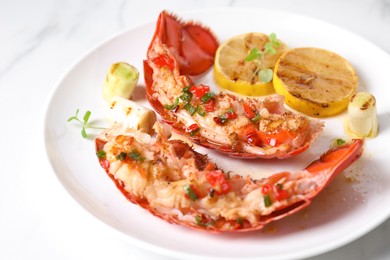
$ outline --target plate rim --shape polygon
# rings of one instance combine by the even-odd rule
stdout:
[[[111,233],[115,233],[133,245],[143,249],[157,254],[161,254],[166,256],[193,259],[201,257],[205,259],[226,259],[226,257],[220,257],[200,255],[187,253],[166,248],[136,238],[129,235],[105,222],[104,220],[96,216],[78,200],[69,188],[65,186],[54,167],[53,162],[48,150],[47,137],[47,123],[49,111],[53,99],[63,82],[78,64],[100,48],[116,38],[121,36],[139,27],[149,25],[156,22],[156,19],[144,19],[142,21],[127,27],[98,42],[83,52],[81,56],[71,63],[60,76],[53,86],[44,104],[44,112],[42,115],[41,127],[43,127],[42,136],[46,160],[48,162],[60,185],[79,207],[90,216],[104,224],[105,228]],[[257,11],[266,12],[270,12],[282,14],[300,19],[311,20],[336,28],[356,37],[380,51],[390,60],[390,54],[376,44],[372,42],[360,35],[343,27],[327,21],[306,15],[276,9],[262,8],[232,7],[225,7],[221,8],[206,8],[190,10],[185,10],[173,11],[180,16],[196,14],[219,12],[248,12],[253,13]],[[348,236],[340,242],[333,241],[329,246],[321,246],[315,250],[310,249],[304,250],[305,254],[301,254],[302,250],[298,252],[294,252],[286,255],[267,257],[264,259],[278,259],[302,257],[306,258],[332,251],[360,238],[384,223],[390,216],[390,211],[387,216],[384,214],[377,217],[377,220],[366,223],[365,228],[359,228],[359,232]],[[256,259],[260,256],[252,256],[250,257],[244,257],[241,259]]]

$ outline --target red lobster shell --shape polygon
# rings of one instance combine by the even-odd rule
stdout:
[[[240,98],[228,94],[218,93],[207,103],[214,102],[223,115],[221,100],[228,100],[232,107],[240,107],[241,110],[256,107],[252,113],[260,113],[260,106],[265,107],[280,122],[291,120],[306,122],[306,126],[300,126],[293,130],[259,130],[259,123],[254,123],[246,117],[242,111],[234,115],[246,119],[245,124],[239,126],[235,125],[238,120],[226,123],[230,128],[224,132],[226,137],[224,141],[216,140],[210,137],[224,134],[205,134],[205,128],[214,129],[221,126],[213,126],[213,121],[207,121],[196,113],[192,116],[195,122],[184,122],[179,119],[179,113],[177,109],[169,110],[165,107],[167,102],[173,103],[180,95],[182,90],[189,86],[196,87],[188,75],[194,75],[204,72],[213,64],[214,56],[218,43],[210,30],[193,22],[189,23],[182,22],[175,17],[164,11],[160,15],[157,23],[156,30],[148,50],[147,58],[144,62],[144,74],[146,86],[146,95],[149,102],[156,112],[161,115],[163,121],[171,125],[174,130],[194,142],[207,148],[213,149],[233,157],[248,158],[277,158],[282,159],[294,156],[305,151],[322,131],[322,123],[317,120],[312,120],[285,110],[283,104],[283,97],[277,95],[261,99]],[[193,134],[190,130],[191,126],[202,125],[198,134]],[[283,141],[272,142],[276,137]],[[184,102],[178,110],[183,110]],[[219,119],[217,114],[213,120]],[[163,102],[162,96],[167,96]],[[267,120],[259,120],[263,123]]]
[[[99,157],[100,164],[115,183],[119,190],[132,202],[139,205],[164,220],[196,229],[216,232],[249,231],[261,229],[268,223],[288,216],[308,206],[316,195],[320,192],[339,174],[361,156],[363,149],[363,140],[355,139],[350,143],[330,150],[325,153],[317,160],[308,165],[305,170],[296,172],[280,172],[263,179],[255,180],[231,173],[227,174],[210,161],[208,157],[193,150],[189,145],[178,140],[168,140],[160,134],[152,144],[137,140],[133,135],[119,131],[114,127],[101,134],[96,140],[96,152],[104,151],[104,156]]]

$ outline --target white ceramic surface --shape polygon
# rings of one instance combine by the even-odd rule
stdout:
[[[185,12],[179,15],[187,19],[196,19],[211,27],[221,41],[237,34],[251,31],[274,32],[291,47],[312,46],[329,49],[340,54],[350,61],[356,69],[361,80],[359,90],[368,90],[377,97],[378,111],[381,129],[378,137],[367,141],[364,156],[340,177],[314,201],[313,205],[303,212],[268,226],[261,232],[235,235],[231,234],[211,235],[197,232],[165,223],[126,201],[101,169],[95,157],[93,140],[82,139],[78,127],[65,121],[79,107],[81,112],[92,110],[92,118],[104,124],[104,103],[101,97],[101,83],[110,65],[118,60],[127,61],[142,70],[142,62],[154,29],[154,21],[122,33],[103,43],[76,62],[58,83],[47,106],[45,124],[45,146],[53,169],[60,181],[73,198],[93,215],[117,231],[134,244],[165,255],[197,259],[200,255],[209,258],[253,258],[276,259],[309,257],[334,249],[360,237],[387,219],[390,214],[390,207],[383,207],[383,201],[390,200],[390,174],[385,170],[388,157],[382,143],[389,143],[389,131],[390,105],[387,101],[384,86],[390,85],[386,69],[390,67],[390,58],[388,54],[362,38],[345,30],[321,21],[293,14],[267,10],[226,9],[195,12]],[[284,161],[250,162],[238,160],[227,160],[215,153],[210,154],[224,169],[234,169],[243,174],[261,175],[286,169],[292,170],[302,168],[325,150],[332,138],[346,136],[343,129],[345,114],[325,120],[326,125],[324,133],[308,152],[296,158]],[[147,104],[142,96],[143,84],[141,79],[137,97],[138,103]],[[211,72],[199,80],[213,85]]]

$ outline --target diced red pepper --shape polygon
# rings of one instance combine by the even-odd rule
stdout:
[[[271,188],[271,185],[269,184],[265,184],[262,188],[262,192],[265,196],[266,195],[270,192]]]
[[[223,173],[220,171],[211,171],[206,173],[206,178],[209,183],[214,186],[225,179]]]
[[[278,131],[271,133],[262,133],[260,134],[260,138],[262,141],[264,143],[274,147],[285,143],[289,143],[291,141],[295,138],[297,134],[295,133],[293,133],[287,130],[280,130],[282,131]]]
[[[259,146],[261,145],[261,141],[258,134],[258,131],[253,127],[248,126],[244,131],[245,131],[245,133],[246,143],[254,145]]]
[[[275,197],[278,201],[286,199],[290,196],[289,195],[287,190],[278,190]]]
[[[237,114],[235,113],[233,109],[229,109],[226,113],[227,118],[230,119],[235,119],[237,118]]]
[[[220,116],[219,117],[215,117],[213,118],[214,122],[220,125],[224,125],[227,121],[227,118]]]
[[[210,91],[210,87],[206,85],[201,84],[198,86],[192,86],[189,91],[194,94],[197,98],[199,98],[203,97],[206,93]]]
[[[197,130],[198,132],[200,128],[198,124],[194,124],[190,125],[189,127],[187,127],[186,131],[192,135],[196,134]]]
[[[152,62],[158,66],[160,68],[167,66],[172,70],[174,69],[174,60],[171,58],[165,55],[160,55],[154,58],[153,58]]]
[[[215,109],[215,99],[210,99],[206,105],[204,107],[205,111],[208,112],[213,112]]]
[[[225,181],[225,183],[224,181],[221,185],[221,194],[225,194],[229,192],[231,188],[231,187],[229,183]]]
[[[213,118],[216,123],[222,125],[226,123],[229,119],[236,119],[237,117],[237,115],[232,108],[230,108],[223,114],[217,117],[215,117]]]
[[[246,142],[249,144],[257,145],[258,141],[257,133],[255,132],[250,132],[246,134]]]
[[[244,109],[244,114],[245,114],[247,118],[252,119],[256,116],[255,112],[252,109],[248,104],[244,103],[243,105]]]
[[[206,173],[206,179],[213,187],[217,194],[225,194],[229,192],[231,188],[231,187],[225,176],[223,172],[219,170],[220,171],[210,171]]]

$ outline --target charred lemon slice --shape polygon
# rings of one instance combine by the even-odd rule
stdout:
[[[256,48],[261,51],[264,51],[266,44],[270,42],[269,36],[262,33],[253,32],[251,33],[241,34],[229,39],[222,44],[221,44],[216,53],[214,65],[214,77],[216,82],[222,90],[228,90],[242,95],[251,96],[260,96],[275,93],[272,82],[263,83],[258,76],[258,72],[263,69],[273,69],[280,56],[287,50],[287,46],[285,44],[278,40],[278,46],[273,53],[264,52],[264,55],[262,56],[260,66],[258,60],[250,61],[246,61],[245,59],[251,51],[252,49]]]
[[[310,116],[319,117],[326,117],[334,115],[344,111],[347,107],[351,96],[356,93],[358,85],[358,77],[353,67],[349,62],[339,55],[327,50],[316,48],[296,48],[285,52],[280,58],[275,66],[273,80],[274,88],[277,93],[285,96],[285,103],[292,108]]]

